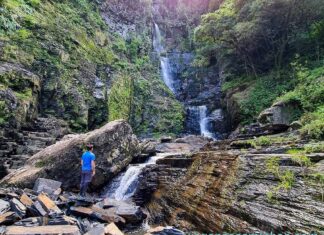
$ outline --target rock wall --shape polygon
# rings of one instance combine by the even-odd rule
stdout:
[[[62,140],[46,148],[35,155],[28,160],[26,166],[15,171],[5,177],[0,183],[8,186],[13,185],[21,187],[32,187],[35,181],[38,177],[53,179],[62,182],[62,188],[78,188],[80,181],[80,160],[83,150],[87,143],[94,144],[94,153],[96,156],[96,173],[92,185],[92,189],[100,189],[114,176],[130,163],[133,157],[138,154],[138,143],[137,138],[133,135],[131,127],[124,121],[115,121],[107,124],[101,128],[85,134],[73,135],[67,136]]]
[[[183,177],[168,180],[166,185],[162,181],[157,188],[151,201],[148,205],[153,223],[162,223],[169,224],[188,231],[195,231],[207,233],[225,232],[242,232],[246,233],[259,232],[293,232],[322,234],[324,224],[323,209],[324,202],[321,197],[322,187],[320,182],[311,181],[306,175],[310,175],[316,172],[320,174],[324,161],[324,154],[314,154],[308,155],[315,166],[305,171],[305,167],[297,164],[291,160],[291,154],[273,154],[276,148],[264,150],[255,151],[243,153],[237,150],[224,151],[220,150],[214,150],[222,146],[214,146],[194,155],[192,164]],[[280,188],[279,192],[275,189],[281,181],[269,171],[269,160],[275,156],[279,157],[279,171],[289,171],[294,172],[295,179],[291,189]],[[286,152],[283,144],[279,152]]]

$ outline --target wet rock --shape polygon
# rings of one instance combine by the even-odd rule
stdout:
[[[10,210],[10,203],[6,201],[0,199],[0,215],[5,213],[6,212]]]
[[[23,235],[27,234],[32,235],[79,235],[81,234],[77,226],[71,225],[53,225],[51,226],[43,226],[31,227],[15,226],[11,226],[7,227],[6,232],[7,235]]]
[[[60,188],[62,184],[61,182],[49,179],[39,178],[38,178],[35,183],[33,190],[39,193],[43,192],[47,194],[55,199],[57,199],[56,198],[60,192]]]
[[[139,151],[137,138],[133,135],[131,127],[124,121],[119,120],[111,122],[98,129],[85,134],[76,135],[70,139],[60,141],[53,145],[41,151],[29,159],[26,166],[6,176],[1,182],[1,184],[10,185],[19,185],[22,187],[32,187],[37,178],[46,178],[61,181],[63,188],[79,188],[80,176],[77,172],[80,172],[80,158],[83,146],[87,143],[95,143],[94,152],[97,157],[96,161],[97,169],[91,185],[92,189],[99,189],[103,186],[114,176],[127,166],[131,161],[134,156],[138,155]]]
[[[180,168],[187,168],[191,165],[193,160],[191,158],[181,157],[164,157],[166,158],[158,159],[156,163],[156,164],[163,165],[168,165],[169,167]]]

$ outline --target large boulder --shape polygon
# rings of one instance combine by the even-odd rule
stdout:
[[[260,113],[258,120],[261,125],[272,127],[269,129],[273,129],[278,130],[278,132],[287,130],[288,129],[291,122],[298,118],[300,113],[300,109],[297,104],[284,102],[278,102],[274,104],[269,108]]]
[[[0,183],[4,185],[12,185],[31,188],[36,180],[41,177],[56,180],[62,182],[63,189],[72,188],[77,188],[80,180],[80,158],[82,154],[84,146],[88,143],[94,144],[94,153],[96,156],[96,173],[91,186],[94,190],[99,189],[103,186],[114,176],[129,164],[134,156],[138,154],[139,150],[138,145],[138,141],[135,135],[133,135],[132,130],[129,124],[122,120],[118,120],[109,123],[99,129],[83,134],[73,135],[60,141],[55,144],[48,147],[31,157],[27,162],[26,166],[15,171],[5,177]]]

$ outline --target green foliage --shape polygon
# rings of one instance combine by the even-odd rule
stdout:
[[[307,138],[319,140],[324,140],[324,106],[320,106],[317,111],[316,111],[312,113],[306,113],[302,118],[302,122],[304,125],[301,129],[300,131],[302,136]]]
[[[134,87],[134,83],[133,79],[129,76],[120,76],[116,78],[110,91],[109,100],[108,107],[109,105],[109,120],[111,121],[119,119],[123,119],[129,121],[130,121],[132,113],[133,97]]]
[[[317,153],[324,152],[324,143],[322,142],[318,142],[320,143],[316,143],[306,144],[304,147],[304,149],[306,153]]]
[[[266,160],[266,168],[269,173],[272,173],[275,177],[279,179],[279,181],[278,185],[269,191],[267,192],[266,196],[269,201],[273,201],[273,197],[276,195],[279,190],[285,190],[287,191],[291,189],[295,181],[295,173],[289,170],[284,170],[284,171],[280,169],[280,157],[272,157]]]

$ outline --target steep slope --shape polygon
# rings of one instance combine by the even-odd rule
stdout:
[[[17,118],[17,128],[25,119],[30,120],[38,113],[45,116],[52,115],[67,120],[74,130],[92,129],[103,124],[109,119],[127,118],[139,132],[167,132],[166,126],[170,126],[176,132],[181,130],[181,107],[168,92],[160,81],[157,67],[150,60],[151,45],[150,34],[151,23],[150,18],[150,3],[143,1],[138,1],[134,10],[127,1],[101,1],[95,2],[83,0],[77,1],[31,1],[15,0],[13,1],[1,1],[1,61],[6,63],[13,67],[24,69],[37,76],[38,88],[31,84],[22,84],[20,77],[26,78],[25,74],[12,69],[8,71],[7,66],[1,76],[1,92],[6,99],[2,102],[1,125],[7,125],[10,118]],[[17,109],[10,105],[10,99],[6,93],[15,92],[17,101]],[[29,102],[30,115],[18,111],[23,102]],[[113,92],[109,92],[112,87]],[[153,114],[158,114],[152,118]]]

